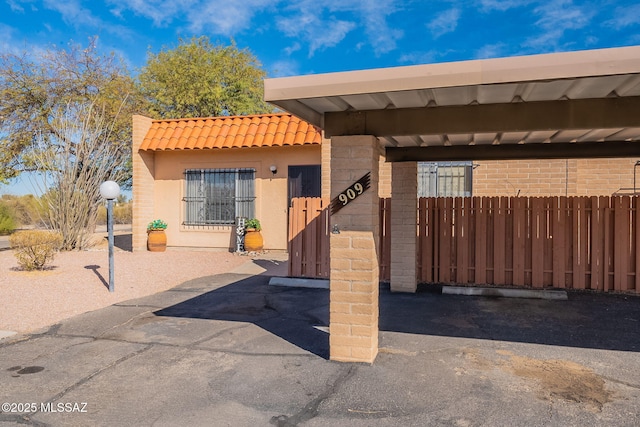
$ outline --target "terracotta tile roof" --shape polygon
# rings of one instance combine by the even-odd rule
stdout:
[[[320,129],[288,113],[241,116],[164,120],[154,120],[140,147],[140,150],[160,151],[167,150],[188,150],[251,147],[271,147],[321,144],[321,133]]]

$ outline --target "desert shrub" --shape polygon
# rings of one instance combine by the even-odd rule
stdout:
[[[14,231],[16,227],[16,223],[14,215],[10,207],[1,200],[0,201],[0,235],[9,234]]]
[[[55,254],[59,249],[62,243],[62,236],[58,233],[42,230],[27,230],[16,232],[10,236],[10,244],[21,268],[28,270],[43,270],[47,264],[53,260]]]
[[[114,224],[131,224],[132,220],[132,202],[130,201],[128,202],[122,202],[114,203],[113,210],[114,220]],[[97,224],[104,225],[107,223],[107,209],[105,205],[99,205],[97,212]]]
[[[38,226],[46,226],[47,222],[45,220],[48,216],[46,209],[37,197],[30,194],[21,196],[9,195],[5,194],[0,199],[0,204],[4,204],[10,208],[17,226],[27,226],[31,225]]]

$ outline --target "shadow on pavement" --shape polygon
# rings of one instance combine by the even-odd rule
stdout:
[[[415,294],[391,293],[388,284],[381,284],[379,330],[402,333],[493,340],[609,350],[640,351],[640,297],[579,293],[570,293],[568,301],[441,295],[439,287],[423,287]],[[301,348],[327,359],[329,352],[328,334],[319,330],[315,326],[329,326],[329,290],[268,286],[269,276],[251,276],[155,312],[159,316],[250,322]],[[203,279],[219,280],[220,276]]]
[[[443,295],[439,286],[424,286],[415,294],[390,293],[388,285],[382,285],[380,297],[380,330],[417,334],[529,343],[547,345],[640,352],[640,297],[632,296],[570,292],[568,301]]]
[[[329,294],[327,290],[268,286],[270,276],[256,275],[234,282],[172,306],[156,311],[154,315],[186,318],[220,320],[239,322],[250,322],[298,347],[324,358],[329,356],[329,343],[328,334],[315,327],[328,325],[329,307]],[[220,279],[220,276],[237,276],[232,274],[204,278],[183,284],[177,289],[186,290],[204,279],[214,281]]]

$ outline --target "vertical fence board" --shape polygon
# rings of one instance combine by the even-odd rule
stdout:
[[[603,207],[604,201],[602,197],[593,196],[595,197],[591,197],[591,218],[590,263],[590,269],[591,275],[589,288],[593,290],[602,289],[603,277],[603,270],[602,266],[603,262],[603,235],[602,231],[603,225]]]
[[[498,285],[505,285],[505,260],[506,232],[505,232],[507,209],[507,197],[494,197],[493,202],[494,228],[493,242],[494,246],[494,283]]]
[[[289,267],[289,275],[296,277],[301,276],[303,260],[302,255],[302,247],[303,237],[302,230],[299,226],[299,217],[304,214],[304,200],[300,199],[292,199],[291,204],[291,210],[292,216],[290,217],[289,252],[291,260]]]
[[[482,198],[473,198],[475,222],[475,273],[474,282],[478,284],[483,284],[487,283],[487,212],[488,197],[484,197]]]
[[[615,243],[613,248],[614,266],[614,291],[620,291],[627,290],[628,257],[629,239],[629,213],[630,209],[629,205],[630,199],[627,197],[615,196],[611,198],[614,211],[614,229]]]
[[[421,273],[422,280],[425,282],[434,282],[434,256],[433,252],[434,242],[434,202],[433,198],[420,198],[419,203],[421,211],[422,224],[421,228],[422,232],[422,238],[419,244],[422,252]]]
[[[525,221],[526,207],[524,203],[526,199],[517,197],[513,199],[513,272],[513,284],[517,286],[524,286],[525,282],[524,278],[525,274],[525,244],[526,236]]]
[[[553,207],[552,211],[553,225],[552,233],[553,243],[553,271],[552,275],[553,279],[553,286],[557,288],[565,288],[565,258],[564,256],[566,248],[565,243],[565,215],[567,199],[564,197],[558,197],[553,200]]]
[[[456,221],[455,227],[456,233],[456,261],[454,265],[456,269],[456,282],[461,283],[468,283],[469,263],[469,210],[469,198],[459,197],[455,199]]]
[[[380,269],[379,276],[380,280],[386,281],[390,280],[391,245],[391,229],[390,225],[391,213],[391,198],[380,198],[379,203],[380,210],[379,213],[380,238],[379,243],[379,271]]]
[[[536,197],[532,199],[531,232],[532,248],[531,252],[532,264],[532,287],[544,287],[544,267],[545,251],[546,221],[544,206],[545,199]]]
[[[438,203],[440,220],[439,244],[440,260],[439,277],[438,281],[447,283],[451,281],[451,264],[452,230],[452,217],[453,211],[452,206],[453,198],[440,198]]]

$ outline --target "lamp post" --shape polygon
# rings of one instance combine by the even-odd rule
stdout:
[[[107,225],[108,231],[109,275],[109,292],[114,292],[114,272],[113,249],[114,245],[113,226],[113,200],[118,197],[120,190],[119,185],[113,181],[105,181],[100,186],[100,195],[107,200]]]

